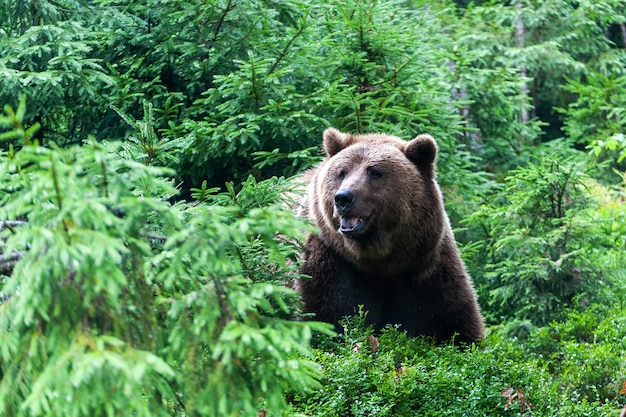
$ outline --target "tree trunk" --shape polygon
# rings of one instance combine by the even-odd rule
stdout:
[[[522,7],[521,2],[517,1],[516,4],[516,8],[518,13],[515,25],[515,35],[516,47],[520,48],[520,49],[524,47],[524,26],[522,18]],[[521,105],[521,122],[525,124],[529,121],[529,113],[526,99],[528,95],[528,87],[526,81],[523,80],[521,86],[520,91],[522,96]],[[527,77],[527,71],[525,66],[521,63],[520,68],[520,74],[523,79]]]

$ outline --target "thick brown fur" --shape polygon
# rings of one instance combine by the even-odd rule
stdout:
[[[441,342],[454,338],[455,342],[469,343],[481,339],[484,334],[483,320],[472,283],[459,254],[443,203],[435,172],[437,145],[430,135],[421,135],[410,141],[383,134],[351,135],[329,128],[324,133],[324,149],[328,157],[317,167],[304,175],[309,181],[301,212],[319,227],[319,233],[310,235],[305,245],[300,272],[311,277],[298,280],[295,286],[302,295],[305,312],[315,314],[314,319],[337,325],[343,316],[354,314],[362,304],[368,312],[367,319],[377,330],[388,324],[398,324],[412,336],[430,336]]]

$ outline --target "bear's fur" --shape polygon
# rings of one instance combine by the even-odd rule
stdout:
[[[455,342],[470,343],[481,339],[484,334],[483,320],[472,283],[458,251],[435,176],[437,145],[430,135],[421,135],[410,141],[382,134],[349,135],[330,128],[324,132],[323,139],[326,160],[305,175],[308,183],[301,214],[311,219],[319,227],[319,232],[309,236],[305,245],[300,273],[311,276],[296,281],[296,288],[302,295],[305,313],[315,313],[314,319],[332,323],[337,327],[341,318],[356,313],[361,304],[368,311],[367,322],[378,330],[388,324],[398,324],[412,336],[430,336],[441,342],[454,338]]]

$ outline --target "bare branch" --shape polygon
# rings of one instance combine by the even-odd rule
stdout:
[[[26,222],[24,221],[12,220],[8,220],[6,221],[0,221],[0,231],[4,229],[5,228],[12,230],[12,228],[26,224]]]
[[[16,263],[21,259],[22,259],[26,252],[16,252],[10,255],[0,255],[0,274],[9,276],[11,274]]]

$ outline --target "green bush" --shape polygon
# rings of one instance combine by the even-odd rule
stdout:
[[[546,364],[550,373],[554,376],[562,387],[576,397],[619,403],[619,392],[626,377],[626,365],[623,354],[626,348],[626,342],[623,336],[626,331],[626,318],[623,307],[617,302],[615,305],[592,305],[583,310],[571,310],[562,322],[553,322],[533,333],[523,344],[525,352],[530,356],[536,358]]]
[[[614,183],[619,177],[611,170],[617,168],[623,170],[625,166],[622,162],[626,156],[626,145],[624,135],[626,124],[624,116],[626,112],[626,75],[619,73],[606,74],[602,73],[591,73],[586,78],[584,82],[579,79],[572,79],[562,88],[575,95],[576,100],[567,107],[558,109],[563,116],[565,125],[564,129],[568,136],[579,144],[579,146],[591,149],[594,156],[606,162],[610,169],[604,169],[603,176],[606,181]]]
[[[461,350],[451,345],[436,346],[421,338],[407,338],[405,334],[393,328],[388,328],[376,339],[364,336],[371,333],[359,326],[358,321],[347,324],[347,336],[333,346],[317,351],[316,361],[321,365],[323,374],[322,387],[308,395],[294,397],[293,410],[312,416],[442,416],[500,416],[504,415],[543,416],[572,416],[607,415],[612,408],[594,399],[589,399],[572,390],[563,390],[537,357],[522,354],[518,345],[494,333],[479,347],[474,346]]]
[[[216,202],[172,205],[167,200],[176,193],[168,170],[157,168],[120,157],[121,144],[89,142],[59,150],[52,142],[47,148],[28,138],[30,129],[17,128],[4,135],[20,139],[23,148],[0,153],[0,219],[15,219],[16,227],[0,221],[0,256],[15,256],[18,261],[0,285],[0,414],[8,416],[73,415],[196,415],[217,416],[256,415],[262,407],[275,414],[286,407],[286,392],[302,392],[318,386],[319,370],[310,359],[309,342],[314,331],[329,331],[326,325],[290,320],[295,293],[284,284],[291,278],[296,264],[286,262],[296,250],[292,242],[307,228],[281,208],[274,197],[283,189],[280,181],[246,182],[238,192],[211,196]],[[9,107],[1,125],[22,126],[23,103],[15,113]]]
[[[442,140],[441,145],[452,160],[456,146],[454,139],[462,130],[456,103],[449,100],[448,72],[442,69],[443,50],[447,47],[447,39],[439,37],[438,20],[405,5],[404,1],[332,2],[322,5],[305,2],[284,2],[292,9],[288,21],[282,12],[266,10],[255,12],[269,29],[246,49],[240,48],[232,61],[235,67],[217,68],[209,88],[184,112],[179,125],[163,131],[166,136],[185,137],[187,145],[176,169],[192,185],[197,185],[198,178],[207,179],[211,185],[221,185],[224,181],[245,179],[250,173],[261,179],[275,174],[292,175],[309,166],[306,160],[301,161],[294,157],[294,152],[319,149],[323,129],[330,125],[351,132],[385,132],[409,139],[425,131]],[[228,13],[234,21],[246,22],[250,11],[235,7]],[[225,38],[241,28],[228,26],[221,29]]]
[[[23,94],[30,98],[30,108],[34,110],[25,118],[27,125],[42,124],[38,134],[44,141],[52,140],[59,144],[77,143],[89,134],[94,134],[108,110],[103,94],[114,88],[115,80],[107,70],[103,60],[93,54],[97,44],[102,38],[101,30],[86,19],[93,12],[82,2],[62,0],[58,2],[26,0],[18,2],[2,1],[0,7],[0,104],[17,103]]]
[[[598,198],[600,188],[586,173],[591,171],[575,156],[565,158],[555,153],[548,153],[537,158],[537,162],[511,172],[500,191],[465,220],[477,238],[466,252],[468,263],[490,322],[499,323],[506,319],[529,320],[536,325],[544,325],[556,317],[563,308],[571,304],[574,297],[578,295],[589,302],[601,300],[607,288],[613,287],[624,271],[624,260],[620,253],[623,228],[619,220],[623,215],[623,205],[615,208],[622,213],[617,219],[614,213],[607,212],[607,204]]]

